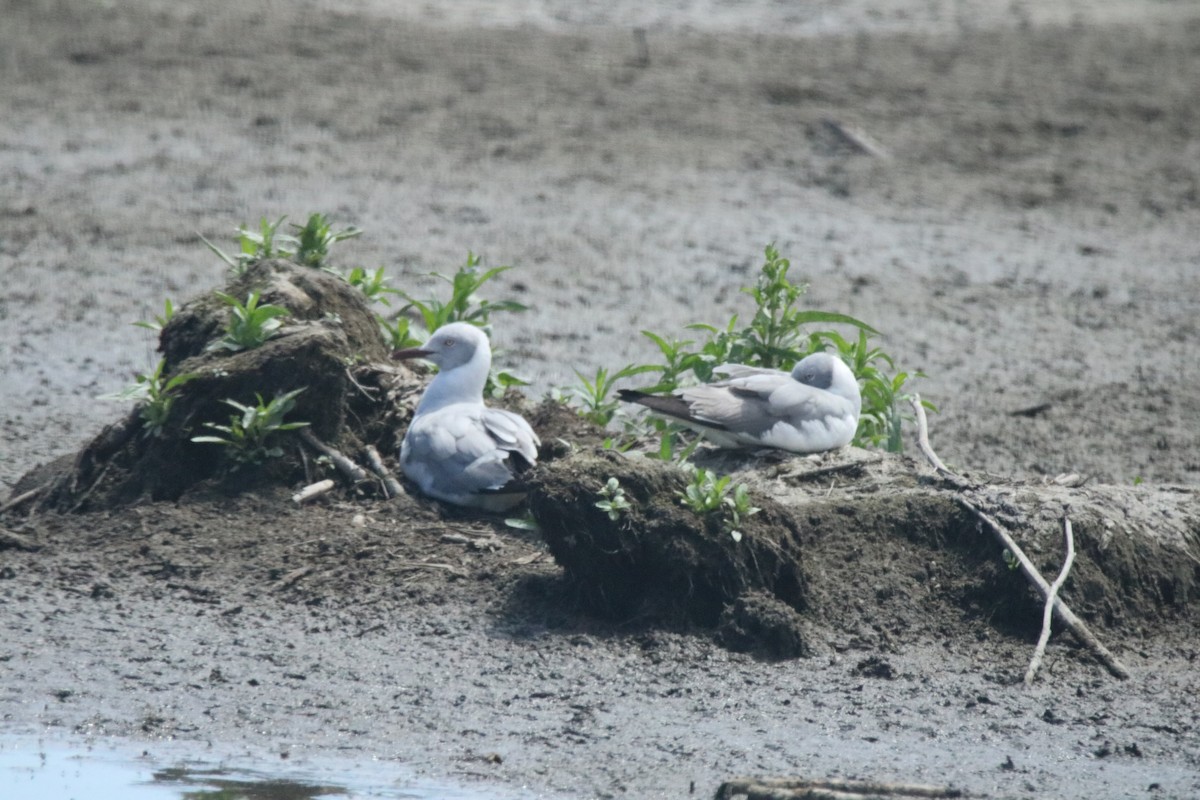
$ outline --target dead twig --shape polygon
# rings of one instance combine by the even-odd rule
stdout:
[[[45,484],[29,490],[11,498],[4,502],[0,507],[0,513],[6,512],[21,505],[26,502],[35,498],[47,489],[48,489],[50,484]]]
[[[915,394],[909,399],[915,413],[918,427],[918,446],[924,456],[939,474],[952,479],[957,482],[962,480],[946,466],[937,455],[929,442],[927,418],[919,394]]]
[[[322,441],[308,428],[300,428],[299,433],[303,441],[315,450],[330,459],[335,466],[352,484],[356,484],[367,481],[369,478],[365,470],[339,451]]]
[[[314,567],[311,565],[295,569],[284,575],[272,588],[278,590],[289,587],[308,575],[313,571]]]
[[[372,445],[368,444],[365,448],[368,464],[372,471],[379,477],[383,484],[385,497],[391,498],[399,496],[404,493],[402,486],[389,469],[385,465],[377,449]]]
[[[840,140],[858,152],[883,160],[891,159],[890,153],[863,130],[832,118],[824,118],[821,123]]]
[[[41,548],[31,539],[4,528],[0,528],[0,549],[10,548],[28,551],[36,551]]]
[[[1054,603],[1057,598],[1058,592],[1067,578],[1075,557],[1075,552],[1072,528],[1070,518],[1064,515],[1063,520],[1063,529],[1065,552],[1065,558],[1059,574],[1051,585],[1045,602],[1041,634],[1023,681],[1027,685],[1031,685],[1037,670],[1043,658],[1050,634]]]

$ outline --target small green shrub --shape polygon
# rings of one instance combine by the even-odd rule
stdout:
[[[231,256],[201,235],[201,239],[208,248],[227,264],[234,275],[242,275],[250,265],[273,258],[289,258],[304,266],[323,267],[333,245],[341,241],[359,236],[362,230],[352,226],[336,232],[326,215],[319,213],[309,214],[306,225],[291,224],[296,236],[278,231],[287,217],[283,216],[273,222],[262,216],[256,231],[244,224],[235,229],[239,248],[237,256]]]

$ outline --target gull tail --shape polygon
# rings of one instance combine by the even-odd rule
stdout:
[[[639,404],[657,413],[672,417],[691,424],[701,426],[708,429],[722,429],[724,426],[714,424],[710,422],[698,420],[693,414],[688,403],[681,398],[670,395],[656,395],[636,390],[623,389],[618,391],[618,396],[621,401]]]

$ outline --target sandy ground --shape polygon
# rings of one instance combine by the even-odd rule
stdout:
[[[199,4],[3,1],[0,11],[0,480],[12,485],[30,466],[75,449],[123,409],[96,396],[118,390],[154,361],[152,336],[128,324],[221,284],[223,268],[196,235],[226,244],[238,222],[322,210],[367,230],[341,257],[388,270],[396,284],[435,291],[429,270],[452,271],[470,249],[512,269],[492,295],[521,299],[535,310],[496,321],[496,337],[536,396],[592,370],[653,356],[641,328],[682,336],[687,322],[722,322],[749,305],[738,293],[773,240],[811,283],[811,305],[870,320],[899,364],[928,374],[916,387],[943,410],[931,423],[940,454],[959,467],[1028,476],[1078,471],[1107,482],[1197,483],[1200,369],[1195,358],[1200,291],[1199,11],[1185,2],[1059,3],[809,3],[611,4],[456,4],[453,10],[361,0],[319,5],[251,1],[214,12]],[[785,668],[754,662],[685,636],[600,630],[527,609],[507,617],[489,582],[357,608],[360,596],[304,607],[255,588],[268,564],[227,565],[207,551],[204,584],[220,601],[197,607],[193,592],[106,549],[104,533],[140,531],[192,548],[246,522],[246,502],[189,530],[171,530],[163,508],[47,527],[41,554],[0,553],[7,636],[0,648],[5,726],[133,736],[176,736],[299,751],[345,747],[535,795],[677,797],[740,772],[841,774],[954,783],[982,795],[1144,796],[1200,795],[1200,736],[1185,697],[1197,695],[1193,647],[1134,645],[1135,682],[1120,688],[1076,662],[1031,693],[1008,686],[1003,676],[1021,669],[1025,642],[961,643],[940,654],[914,645],[892,656],[900,681],[865,681],[838,652]],[[859,155],[829,131],[828,118],[867,131],[889,157]]]

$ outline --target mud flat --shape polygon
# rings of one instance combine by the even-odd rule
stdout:
[[[848,29],[780,19],[769,28],[689,24],[685,17],[579,19],[564,5],[550,23],[480,24],[363,4],[297,16],[252,1],[220,12],[189,4],[8,3],[0,31],[0,340],[0,477],[16,496],[58,474],[80,480],[0,515],[0,715],[6,731],[188,741],[291,757],[346,752],[541,797],[704,796],[732,775],[843,777],[952,785],[987,796],[1186,797],[1200,795],[1194,498],[1199,430],[1196,103],[1200,66],[1195,9],[1175,3],[1045,4],[964,18],[931,3],[874,21],[865,5]],[[136,427],[96,448],[101,429],[120,430],[128,408],[96,401],[157,360],[154,342],[128,324],[223,286],[224,269],[195,235],[224,244],[236,223],[315,210],[367,229],[348,257],[432,292],[429,270],[452,271],[470,249],[515,266],[497,289],[536,308],[496,326],[512,367],[533,380],[528,409],[549,442],[562,437],[579,449],[545,458],[542,516],[583,513],[602,473],[628,469],[631,491],[647,466],[605,462],[586,431],[538,398],[582,372],[652,356],[639,328],[681,335],[687,322],[727,320],[764,244],[774,240],[811,281],[811,303],[871,321],[901,365],[929,373],[918,388],[943,409],[930,423],[938,453],[1021,512],[1020,541],[1048,575],[1059,563],[1057,520],[1066,505],[1079,512],[1080,559],[1064,597],[1132,672],[1118,682],[1067,634],[1056,634],[1034,687],[1019,685],[1037,634],[1038,600],[920,462],[898,458],[803,478],[833,463],[722,464],[775,501],[755,539],[783,529],[801,567],[751,587],[741,575],[718,603],[672,606],[650,591],[608,614],[561,544],[419,501],[340,489],[309,507],[292,503],[301,463],[235,493],[209,473],[181,484]],[[327,369],[330,393],[303,412],[348,453],[401,428],[422,376],[378,372],[390,410],[373,415],[343,371]],[[674,478],[646,474],[642,521],[669,543],[684,519],[670,500]],[[858,152],[827,121],[868,134],[888,157]],[[319,316],[308,320],[312,347],[338,338]],[[1089,479],[1077,488],[1052,483],[1060,472]]]

